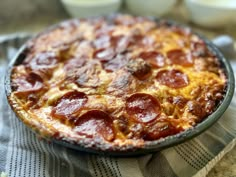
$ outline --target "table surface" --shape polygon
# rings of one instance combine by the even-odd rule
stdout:
[[[53,17],[55,18],[45,18],[39,19],[29,22],[24,22],[24,25],[22,22],[18,22],[10,23],[0,28],[0,35],[18,32],[32,32],[34,33],[42,30],[46,27],[56,23],[60,21],[64,20],[63,17],[57,18]],[[222,29],[207,29],[199,27],[195,25],[188,21],[185,10],[180,6],[179,6],[168,15],[164,17],[179,21],[186,24],[190,26],[196,31],[203,34],[209,38],[210,39],[211,39],[221,34],[227,34],[231,36],[236,40],[236,36],[235,25],[231,25],[226,27]],[[236,177],[236,147],[234,147],[230,152],[223,157],[209,173],[206,177],[220,177],[224,176],[231,177]]]

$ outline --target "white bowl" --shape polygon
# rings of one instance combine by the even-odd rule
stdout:
[[[175,4],[176,2],[176,0],[125,0],[125,4],[127,9],[128,10],[132,13],[137,15],[152,16],[156,16],[158,17],[167,13],[168,13]]]
[[[88,17],[103,15],[107,15],[116,12],[119,8],[121,4],[121,0],[61,0],[62,3],[69,14],[73,17],[77,17],[81,18]]]
[[[236,0],[185,0],[185,4],[190,14],[190,17],[193,22],[199,25],[206,27],[221,27],[230,24],[235,23],[236,13]]]

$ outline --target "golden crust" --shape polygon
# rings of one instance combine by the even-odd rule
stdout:
[[[217,58],[207,47],[204,41],[187,29],[155,22],[149,19],[124,15],[118,15],[109,19],[99,18],[83,20],[73,20],[62,23],[55,28],[38,36],[27,43],[27,50],[26,57],[23,63],[13,68],[11,78],[12,92],[8,99],[13,109],[22,120],[26,124],[39,133],[44,137],[52,137],[87,146],[102,149],[121,149],[125,147],[140,147],[147,141],[152,141],[181,132],[193,127],[204,119],[214,111],[219,102],[223,99],[226,80]]]

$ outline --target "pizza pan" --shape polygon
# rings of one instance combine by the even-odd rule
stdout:
[[[55,138],[51,137],[45,138],[50,141],[76,150],[94,153],[103,155],[120,156],[129,156],[140,155],[154,152],[159,151],[164,149],[184,142],[188,140],[193,138],[206,130],[214,124],[223,114],[229,105],[233,96],[234,88],[235,84],[233,72],[229,62],[227,60],[217,48],[208,40],[204,37],[199,35],[194,32],[191,33],[198,35],[202,40],[204,40],[208,48],[212,53],[216,55],[225,74],[227,81],[225,91],[225,95],[222,101],[217,106],[214,112],[203,120],[202,122],[197,124],[196,126],[192,128],[177,134],[156,140],[152,141],[146,141],[142,147],[135,147],[129,146],[125,148],[115,149],[104,149],[100,147],[90,147],[86,146],[83,142],[78,143],[70,142],[66,140],[59,140]],[[12,93],[11,85],[11,75],[12,67],[16,65],[20,64],[24,61],[25,57],[26,50],[26,45],[23,45],[15,56],[11,61],[5,78],[5,89],[7,97]],[[166,20],[159,19],[155,19],[156,23],[165,23],[170,26],[176,26],[182,28],[186,28],[191,29],[185,25],[181,25],[175,22]],[[53,29],[59,25],[55,25],[47,29],[44,33],[49,31]],[[17,114],[17,110],[15,112],[22,121],[24,119]],[[41,35],[43,33],[41,33],[36,36]]]

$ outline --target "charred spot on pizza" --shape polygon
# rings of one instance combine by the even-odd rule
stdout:
[[[126,68],[128,71],[129,72],[134,76],[139,79],[142,80],[148,77],[151,73],[151,67],[147,62],[140,58],[135,59],[131,60],[127,63]]]

